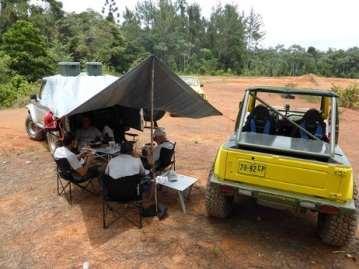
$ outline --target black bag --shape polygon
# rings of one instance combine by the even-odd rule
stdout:
[[[155,217],[156,215],[156,206],[157,205],[153,204],[143,210],[143,217]],[[157,215],[160,220],[165,219],[163,218],[167,217],[167,207],[162,204],[159,203],[158,206],[158,213]]]

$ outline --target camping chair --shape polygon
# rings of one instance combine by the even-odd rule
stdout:
[[[101,183],[102,183],[103,209],[103,228],[106,229],[111,224],[123,216],[127,218],[130,222],[134,222],[125,215],[111,207],[111,203],[125,204],[132,208],[137,209],[139,216],[139,222],[138,227],[142,228],[143,199],[143,189],[142,184],[143,176],[139,175],[136,175],[115,179],[107,175],[103,175]],[[116,219],[114,219],[108,226],[106,221],[109,210],[118,215]]]
[[[75,174],[67,159],[66,158],[55,159],[56,164],[57,184],[57,191],[58,195],[66,194],[67,188],[69,191],[69,200],[72,205],[72,184],[77,186],[82,189],[94,195],[98,195],[90,189],[91,185],[93,189],[92,179],[93,180],[97,177],[91,176],[79,176]],[[65,184],[62,180],[66,181]]]
[[[158,172],[163,172],[163,171],[172,169],[175,170],[175,164],[176,160],[175,155],[175,151],[176,143],[173,143],[173,148],[171,149],[166,148],[162,147],[160,151],[160,156],[158,161],[156,162],[155,167],[155,171]]]

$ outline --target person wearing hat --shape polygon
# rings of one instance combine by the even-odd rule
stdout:
[[[155,163],[159,160],[160,156],[160,153],[162,148],[166,148],[172,150],[174,146],[172,142],[168,140],[166,132],[164,128],[158,127],[160,128],[156,128],[154,132],[153,139],[157,144],[153,151],[153,159]]]
[[[144,162],[145,168],[152,167],[160,158],[161,148],[166,148],[172,150],[174,146],[172,142],[168,140],[166,132],[164,128],[159,127],[154,130],[153,136],[153,140],[158,144],[154,147],[153,152],[153,160],[149,148],[146,153],[145,151],[146,158],[145,159],[141,159],[146,162]]]

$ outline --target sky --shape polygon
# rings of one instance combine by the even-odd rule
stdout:
[[[328,48],[341,49],[345,49],[359,45],[359,0],[220,0],[187,0],[188,3],[198,3],[201,7],[204,16],[209,17],[213,7],[217,6],[220,3],[224,4],[228,3],[237,5],[239,11],[243,11],[248,14],[251,8],[262,16],[264,25],[263,29],[266,34],[262,42],[262,46],[266,48],[282,44],[287,47],[294,44],[298,44],[304,47],[313,46],[322,50],[327,50]],[[70,12],[80,12],[88,9],[92,9],[100,12],[105,0],[62,0],[63,4],[64,10]],[[122,12],[126,6],[132,10],[135,6],[138,0],[129,0],[123,1],[117,0],[117,5]]]

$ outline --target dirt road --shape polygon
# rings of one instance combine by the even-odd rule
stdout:
[[[295,268],[359,268],[359,241],[359,233],[351,245],[339,251],[322,244],[316,235],[316,219],[314,215],[298,215],[257,206],[249,202],[236,207],[234,216],[227,220],[214,220],[206,217],[204,203],[204,190],[207,175],[217,148],[232,132],[239,102],[242,97],[244,88],[253,85],[275,85],[304,87],[327,88],[334,84],[344,86],[354,81],[336,79],[324,79],[309,75],[296,78],[219,78],[207,77],[203,78],[209,101],[221,111],[225,116],[196,120],[167,117],[159,123],[166,128],[171,139],[177,142],[177,166],[178,172],[198,177],[200,181],[194,190],[188,205],[189,214],[182,214],[173,192],[168,191],[161,194],[161,201],[169,207],[169,217],[162,221],[147,218],[141,231],[123,219],[106,230],[101,229],[101,200],[79,191],[74,192],[75,201],[71,207],[63,197],[56,196],[56,180],[53,163],[45,145],[28,139],[24,131],[25,109],[0,111],[0,268],[80,268],[86,260],[92,268]],[[359,167],[359,111],[344,109],[341,114],[341,124],[340,143],[350,158],[357,174]],[[347,254],[351,254],[354,258],[348,258]]]

